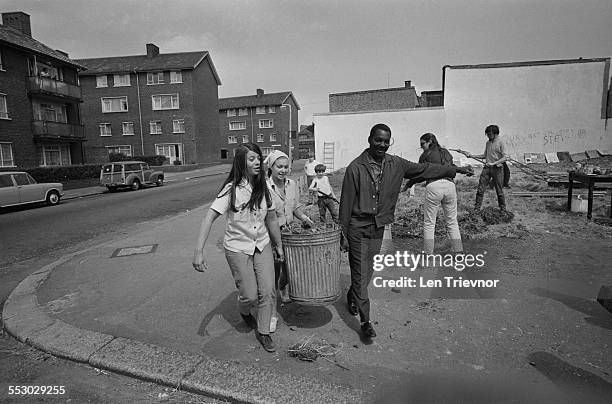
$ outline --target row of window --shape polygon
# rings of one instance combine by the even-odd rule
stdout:
[[[237,115],[240,116],[244,116],[248,115],[248,108],[244,107],[246,108],[228,109],[226,111],[227,117],[233,117]],[[276,111],[276,106],[257,106],[255,110],[256,115],[257,114],[265,114],[267,109],[267,113],[275,113]]]
[[[43,144],[38,146],[37,147],[37,152],[39,159],[39,165],[43,166],[60,165],[70,165],[71,163],[70,146],[63,144]],[[0,167],[13,167],[15,166],[12,143],[5,142],[0,144]]]
[[[179,93],[173,94],[159,94],[151,96],[153,110],[167,110],[178,109],[180,108],[179,99]],[[123,112],[128,112],[128,96],[121,96],[119,97],[102,97],[101,100],[103,113]]]
[[[174,158],[179,157],[179,153],[183,146],[181,143],[169,143],[165,144],[155,144],[155,154]],[[106,146],[108,153],[118,153],[123,154],[127,156],[133,156],[133,150],[132,145],[112,145],[110,146]]]
[[[149,121],[149,134],[162,134],[162,121],[156,120],[158,121]],[[172,121],[173,129],[173,133],[185,133],[185,119],[177,119]],[[134,122],[122,122],[122,135],[127,136],[134,135]],[[106,136],[104,137],[112,136],[112,128],[110,123],[99,123],[100,136]]]
[[[130,73],[126,74],[115,74],[111,75],[113,78],[113,87],[120,87],[131,86]],[[155,85],[164,84],[164,72],[147,72],[147,85]],[[170,71],[169,74],[170,84],[182,83],[183,81],[181,71]],[[109,87],[108,75],[98,75],[96,78],[96,88],[102,88]]]
[[[233,122],[229,122],[229,130],[245,130],[246,128],[246,121],[231,121]],[[274,126],[274,120],[270,119],[261,119],[258,121],[258,125],[260,129],[266,129],[273,128]]]
[[[232,135],[228,136],[228,144],[234,144],[238,143],[237,141],[238,137],[235,135]],[[242,135],[241,140],[242,138],[242,143],[247,143],[251,141],[249,135]],[[264,134],[257,134],[257,142],[261,143],[265,141],[264,138]],[[269,138],[271,143],[272,142],[276,142],[277,140],[277,134],[271,134]]]

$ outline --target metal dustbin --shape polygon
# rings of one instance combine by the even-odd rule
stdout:
[[[341,259],[340,242],[341,232],[339,228],[333,228],[315,232],[293,233],[282,233],[281,235],[289,280],[289,295],[293,302],[305,305],[318,306],[323,306],[332,304],[340,298],[342,291],[340,283],[340,263]]]

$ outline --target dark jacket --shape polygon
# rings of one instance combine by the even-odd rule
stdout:
[[[445,166],[427,163],[421,164],[414,163],[397,156],[386,154],[384,162],[382,178],[378,197],[376,193],[376,189],[374,181],[370,173],[367,150],[350,163],[346,170],[342,190],[339,212],[339,221],[341,226],[359,226],[369,224],[376,224],[377,228],[394,222],[394,213],[403,178],[413,179],[419,182],[427,180],[448,177],[454,178],[456,174],[456,166]]]

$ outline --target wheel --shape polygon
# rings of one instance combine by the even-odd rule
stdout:
[[[108,191],[111,192],[111,193],[116,191],[117,189],[117,187],[115,186],[107,186]]]
[[[156,186],[162,186],[164,181],[164,178],[162,176],[158,176],[156,182]]]
[[[131,189],[134,191],[136,191],[140,189],[141,185],[140,181],[136,179],[132,182],[131,187]]]
[[[50,192],[49,192],[46,198],[46,203],[51,206],[53,206],[59,204],[60,200],[60,196],[58,192],[56,191],[52,191]]]

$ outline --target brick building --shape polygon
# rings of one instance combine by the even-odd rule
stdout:
[[[85,148],[85,157],[88,162],[106,162],[111,152],[129,155],[163,155],[167,157],[166,164],[187,164],[204,163],[219,160],[218,101],[218,87],[221,82],[208,51],[161,54],[158,47],[153,44],[146,44],[146,55],[94,58],[77,60],[88,69],[80,74],[84,102],[82,108],[82,114],[87,142]]]
[[[285,92],[265,94],[263,89],[257,89],[255,95],[226,98],[219,99],[219,118],[220,136],[223,144],[220,149],[220,159],[231,159],[235,153],[235,149],[242,143],[251,142],[258,144],[265,156],[275,149],[282,150],[289,155],[288,140],[288,134],[290,129],[292,134],[292,142],[297,142],[296,135],[298,124],[298,115],[299,105],[290,91]],[[297,150],[297,144],[292,144],[292,151]]]
[[[444,105],[443,98],[444,100],[443,90],[433,90],[431,91],[422,91],[419,100],[420,107],[438,107]]]
[[[411,81],[405,81],[405,87],[370,90],[343,93],[329,94],[329,112],[356,112],[415,108],[419,106],[419,100],[415,88],[411,85]]]
[[[307,159],[310,155],[314,156],[315,152],[315,143],[314,124],[309,125],[301,125],[298,135],[299,159]]]
[[[22,12],[2,13],[2,25],[0,25],[0,167],[13,167],[28,168],[40,166],[79,164],[83,162],[83,150],[84,132],[79,107],[82,100],[82,94],[78,79],[78,71],[83,67],[71,59],[62,51],[54,50],[31,37],[30,15]]]

